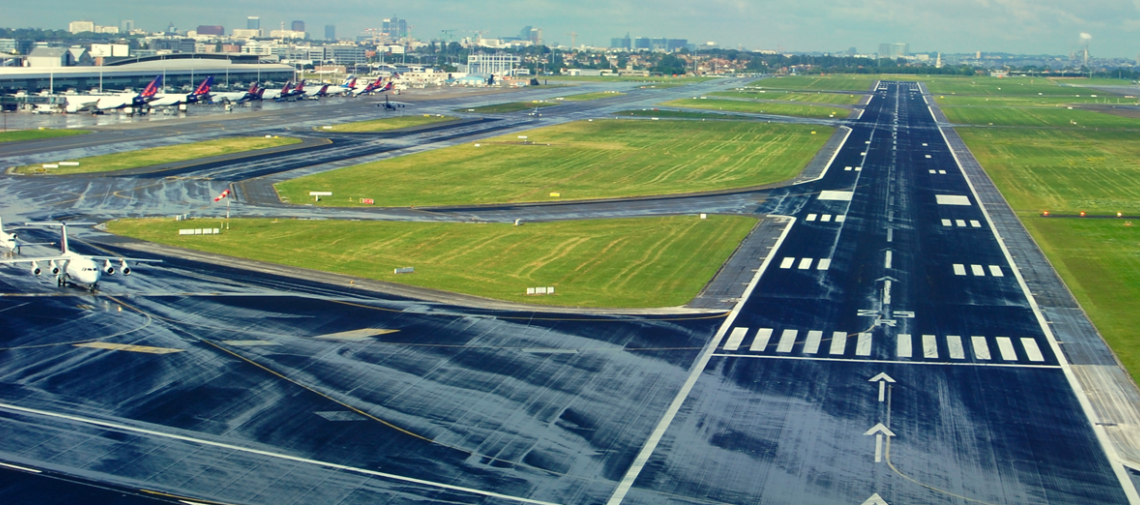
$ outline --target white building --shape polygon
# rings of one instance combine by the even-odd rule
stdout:
[[[233,29],[231,32],[231,37],[237,39],[243,39],[258,38],[262,37],[262,33],[260,29]]]
[[[287,30],[273,30],[269,33],[271,38],[280,39],[307,39],[307,32],[303,31]]]
[[[90,32],[95,32],[95,24],[90,21],[74,21],[69,23],[69,32],[75,34],[75,33]]]
[[[467,64],[468,68],[468,73],[473,74],[508,75],[514,75],[515,71],[515,67],[521,63],[521,58],[513,55],[499,53],[501,54],[481,55],[477,54],[469,55]]]
[[[93,57],[125,57],[129,56],[129,45],[125,44],[92,44],[90,54]]]

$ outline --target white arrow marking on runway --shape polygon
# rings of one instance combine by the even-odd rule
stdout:
[[[890,505],[876,493],[875,493],[860,505]]]
[[[883,402],[885,399],[885,387],[887,382],[894,383],[896,381],[888,375],[884,373],[880,373],[869,380],[871,382],[879,381],[879,402]]]
[[[896,435],[881,423],[878,423],[864,434],[868,436],[874,434],[876,437],[875,462],[877,463],[882,461],[883,436],[892,437]]]

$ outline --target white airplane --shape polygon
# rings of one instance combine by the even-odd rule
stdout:
[[[154,100],[157,96],[162,84],[162,76],[158,75],[139,93],[130,92],[107,95],[79,95],[67,97],[67,112],[72,113],[88,110],[94,110],[101,111],[128,108],[139,108]]]
[[[3,231],[2,221],[0,223],[0,250],[3,256],[12,257],[19,254],[22,246],[29,245],[54,245],[54,243],[26,243],[19,239],[16,234]]]
[[[324,92],[324,96],[338,96],[343,95],[347,96],[352,94],[356,89],[356,77],[349,77],[340,85],[330,85]]]
[[[258,94],[258,83],[253,83],[248,91],[230,92],[210,92],[209,97],[211,102],[217,103],[222,102],[240,102],[254,99]]]
[[[31,274],[39,276],[42,272],[39,262],[47,262],[47,267],[50,273],[56,276],[57,285],[62,287],[69,283],[81,286],[87,286],[89,290],[93,292],[97,290],[102,274],[112,275],[117,271],[121,271],[125,275],[132,273],[127,261],[140,262],[159,262],[163,260],[140,259],[111,256],[100,256],[84,255],[68,250],[67,223],[26,223],[31,225],[61,226],[60,255],[9,260],[0,260],[0,264],[10,264],[31,263]],[[112,264],[112,260],[118,261],[118,269]],[[102,260],[102,265],[97,264]]]
[[[162,94],[153,100],[147,103],[147,107],[155,108],[160,107],[170,107],[177,106],[184,103],[188,104],[192,103],[196,103],[204,99],[210,94],[210,90],[213,80],[213,76],[208,76],[194,91],[188,94]]]
[[[292,88],[292,82],[287,82],[282,89],[278,90],[260,89],[258,94],[258,98],[264,100],[275,100],[290,96]]]

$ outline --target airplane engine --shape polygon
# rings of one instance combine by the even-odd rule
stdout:
[[[31,269],[31,273],[36,276],[40,275],[41,274],[41,270],[38,265],[34,262],[33,261]]]
[[[60,267],[58,266],[54,260],[49,263],[49,271],[50,271],[52,275],[58,275],[60,271]]]
[[[120,269],[123,275],[130,275],[131,271],[132,271],[130,267],[128,265],[125,260],[120,262]]]
[[[112,275],[115,273],[116,269],[111,264],[109,260],[105,260],[105,262],[103,268],[104,272],[108,275]]]

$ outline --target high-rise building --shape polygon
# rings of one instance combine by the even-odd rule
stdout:
[[[384,35],[391,41],[397,40],[408,36],[407,20],[394,17],[383,20],[381,30],[383,35]]]
[[[74,21],[69,23],[69,33],[95,32],[95,26],[93,22],[89,21]]]
[[[124,33],[128,33],[134,30],[134,20],[122,20],[120,24],[120,31]]]
[[[249,16],[247,19],[247,29],[254,30],[260,30],[260,20],[259,16]]]
[[[324,30],[324,40],[336,40],[336,34],[335,25],[325,25]]]
[[[217,25],[199,25],[196,30],[198,35],[209,35],[220,36],[224,35],[224,27]]]
[[[909,56],[909,43],[881,43],[879,47],[879,58],[887,58],[894,59]]]
[[[292,22],[291,27],[292,31],[305,32],[305,23],[302,21],[296,20]]]
[[[639,37],[633,40],[633,49],[651,49],[652,45],[651,39],[644,37]]]

